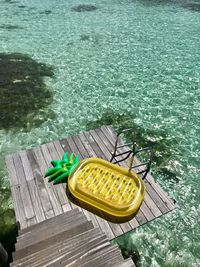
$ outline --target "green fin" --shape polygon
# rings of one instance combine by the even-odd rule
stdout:
[[[63,173],[62,167],[61,169],[56,172],[48,178],[48,180],[49,182],[55,179],[60,175]]]
[[[45,173],[45,177],[49,176],[53,174],[59,170],[63,169],[62,168],[62,166],[57,166],[55,167],[54,167],[50,169]]]
[[[73,164],[74,160],[74,154],[72,153],[69,158],[70,165],[71,164]]]
[[[69,160],[68,155],[68,152],[66,152],[63,154],[62,161],[64,161],[66,164]]]
[[[55,184],[61,181],[66,181],[69,174],[69,170],[68,172],[66,172],[61,175],[54,180],[54,184]]]

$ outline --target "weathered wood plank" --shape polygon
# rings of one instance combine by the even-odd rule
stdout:
[[[89,242],[87,242],[86,246],[85,244],[81,246],[77,245],[74,249],[73,253],[70,254],[72,255],[69,255],[65,253],[62,254],[62,259],[58,261],[61,262],[61,265],[66,266],[71,263],[77,258],[79,257],[83,257],[87,252],[91,250],[95,247],[96,248],[99,246],[104,247],[108,245],[109,243],[104,241],[106,241],[106,236],[104,235],[102,236],[98,236],[90,239]]]
[[[148,174],[146,178],[146,179],[154,188],[157,193],[167,206],[170,209],[168,210],[172,210],[176,207],[175,206],[173,202],[167,194],[161,187],[154,179],[151,175],[152,174]],[[102,126],[103,131],[107,132],[111,137],[115,139],[116,137],[116,136],[112,127],[110,126]],[[139,162],[138,159],[135,159],[136,163],[137,166]]]
[[[90,151],[92,152],[94,157],[98,157],[97,156],[101,158],[105,158],[105,157],[100,148],[93,138],[91,134],[88,131],[87,133],[83,133],[83,140],[87,140],[87,145],[89,149],[90,146]],[[129,223],[123,223],[121,224],[120,225],[120,226],[123,232],[127,232],[131,230],[132,230],[132,228]],[[112,228],[113,224],[113,223],[109,222],[109,224]],[[81,133],[79,136],[81,137]]]
[[[81,160],[82,159],[83,159],[82,153],[80,152],[83,152],[79,150],[81,149],[77,147],[76,142],[74,142],[74,140],[70,137],[66,140],[68,140],[68,143],[71,149],[74,153],[79,155]],[[85,214],[88,219],[88,220],[92,220],[92,221],[94,224],[94,226],[99,227],[100,227],[99,222],[98,224],[97,216],[96,216],[92,213],[87,210],[83,209],[84,214]],[[87,208],[88,206],[86,203],[85,207]]]
[[[68,202],[65,190],[64,189],[61,184],[58,184],[53,186],[57,187],[58,191],[59,202],[60,202],[62,206],[66,204],[68,204]],[[51,158],[51,160],[55,159],[59,159],[61,158],[56,149],[53,143],[48,143],[47,145],[49,152],[49,154]]]
[[[76,144],[79,150],[79,151],[83,158],[87,158],[89,157],[89,153],[88,155],[87,151],[79,138],[79,136],[73,136],[72,139],[74,143],[75,144]],[[115,236],[119,236],[119,235],[123,234],[122,228],[117,224],[111,223],[109,221],[109,225],[111,225],[112,229],[113,232]],[[98,219],[95,215],[93,215],[97,218],[95,219]]]
[[[77,235],[67,238],[60,240],[60,242],[55,242],[49,246],[42,249],[23,258],[19,259],[15,261],[15,265],[24,263],[23,264],[28,267],[30,263],[35,263],[36,261],[36,259],[41,259],[44,257],[48,258],[52,258],[52,253],[59,249],[62,249],[62,247],[68,247],[69,251],[73,249],[74,244],[81,243],[86,243],[88,238],[92,237],[100,233],[100,231],[99,229],[91,228],[93,229],[88,229],[80,233],[77,233]]]
[[[46,185],[44,181],[44,177],[40,170],[39,166],[35,157],[34,150],[32,149],[26,151],[27,157],[29,161],[31,169],[32,169],[33,176],[40,196],[40,198],[44,212],[46,218],[51,218],[53,215],[54,217],[54,212],[52,206],[47,189]]]
[[[88,221],[84,222],[84,224],[81,220],[81,222],[78,222],[75,224],[69,229],[51,237],[42,241],[32,245],[33,246],[28,246],[25,248],[14,252],[13,257],[14,260],[17,260],[21,258],[27,257],[27,256],[42,250],[52,245],[53,244],[61,242],[70,238],[76,235],[80,234],[84,231],[86,231],[93,228],[93,226],[92,222]]]
[[[98,247],[91,251],[90,251],[83,257],[74,262],[74,265],[72,266],[86,267],[86,266],[90,267],[95,266],[114,266],[117,262],[118,266],[122,266],[119,264],[124,261],[124,260],[117,246],[109,246],[109,245],[102,248],[103,247]]]
[[[51,183],[52,188],[54,193],[54,211],[56,215],[58,215],[63,212],[62,206],[59,200],[60,189],[61,191],[62,189],[63,188],[59,185],[54,185]],[[40,148],[44,159],[44,163],[46,163],[46,170],[47,170],[52,167],[51,164],[51,162],[53,159],[50,154],[48,148],[47,144],[43,144],[45,145],[41,145]]]
[[[101,228],[109,237],[111,239],[115,238],[115,234],[114,231],[120,231],[120,232],[122,231],[118,229],[120,228],[114,227],[112,229],[112,223],[105,220],[102,212],[101,214],[102,218],[97,216],[97,219],[101,225]],[[82,143],[83,147],[84,145],[88,152],[89,151],[91,156],[94,157],[96,157],[96,153],[93,149],[89,141],[85,135],[86,134],[82,133],[80,134],[79,135],[79,139]]]
[[[77,240],[76,239],[74,243],[72,239],[70,244],[68,243],[65,244],[59,249],[54,250],[49,257],[47,257],[44,255],[37,260],[37,267],[42,267],[48,264],[48,266],[62,266],[61,260],[62,262],[63,258],[67,258],[68,261],[70,265],[71,265],[78,256],[76,253],[81,250],[86,249],[88,249],[88,245],[91,241],[92,240],[97,240],[101,239],[103,244],[103,242],[106,242],[106,236],[101,233],[97,233],[90,236],[85,236],[85,240],[81,240],[77,242]],[[35,265],[35,261],[32,266],[31,264],[30,267],[34,267]],[[67,266],[66,262],[64,266]],[[93,244],[95,246],[94,241]],[[61,263],[61,265],[58,264]],[[79,251],[78,249],[79,247]]]
[[[22,151],[15,157],[14,162],[16,159],[16,172],[18,172],[18,174],[21,180],[21,185],[29,191],[31,200],[26,199],[23,201],[25,206],[26,204],[27,206],[27,210],[32,209],[34,210],[34,216],[36,216],[37,221],[45,220],[45,217],[41,202],[39,193],[35,183],[35,179],[34,179],[30,164],[28,160],[27,155],[25,151]]]
[[[20,185],[16,185],[11,187],[11,191],[13,200],[13,204],[15,209],[16,221],[19,223],[20,229],[26,228],[28,226],[24,208],[23,201],[21,196]]]
[[[23,201],[21,195],[20,187],[20,183],[17,176],[13,159],[13,155],[10,155],[6,156],[6,163],[8,171],[10,184],[11,186],[11,190],[13,202],[14,207],[15,211],[16,220],[20,223],[20,228],[24,228],[27,227],[27,222],[24,208]]]
[[[76,209],[77,210],[72,210],[67,213],[63,213],[41,222],[33,225],[19,232],[20,234],[17,238],[17,242],[22,242],[20,241],[31,237],[34,238],[35,235],[47,229],[44,228],[52,228],[57,227],[58,223],[60,225],[65,224],[66,221],[79,217],[83,214],[82,213]]]
[[[37,218],[37,213],[36,215],[37,209],[35,211],[31,197],[31,190],[29,190],[28,185],[26,180],[26,176],[23,167],[23,163],[21,160],[20,154],[14,154],[13,157],[14,164],[16,173],[20,184],[20,192],[24,208],[26,221],[27,220],[28,220],[35,217]]]
[[[166,206],[164,201],[160,198],[158,198],[158,201],[160,202],[156,202],[152,201],[156,204],[150,205],[146,200],[146,196],[145,199],[145,200],[149,209],[150,206],[152,212],[156,215],[159,214],[159,216],[161,216],[162,212],[159,207],[162,207],[162,210],[166,210],[165,211],[164,213],[168,211],[170,211],[170,209]],[[114,142],[114,133],[112,129],[113,128],[110,128],[106,127],[107,128],[103,127],[102,127],[105,132],[106,130],[107,129],[111,129],[109,130],[112,131],[112,139]],[[153,200],[152,199],[152,196],[148,193],[148,189],[146,195],[148,194],[149,199]],[[125,151],[125,148],[121,148],[123,149],[119,149],[120,152]],[[136,164],[138,164],[139,163],[138,159]],[[123,144],[123,142],[120,143]],[[152,204],[152,202],[150,203]]]
[[[55,188],[52,183],[49,183],[47,178],[44,178],[44,182],[48,193],[51,204],[53,209],[53,213],[56,215],[60,214],[60,205],[58,202],[57,195],[57,191],[55,194]],[[48,166],[43,156],[42,150],[38,147],[33,149],[33,152],[36,159],[41,172],[41,174],[43,174],[44,175],[48,168]]]
[[[111,156],[111,154],[107,147],[109,147],[107,142],[106,141],[105,136],[104,139],[102,135],[100,139],[100,137],[97,133],[97,128],[96,130],[92,130],[89,132],[93,139],[96,143],[97,144],[99,144],[99,150],[102,151],[98,153],[101,153],[102,157],[103,158],[109,161]],[[133,218],[132,221],[131,225],[130,222],[120,224],[120,225],[125,233],[133,229],[133,225],[138,225],[136,218]],[[103,143],[106,142],[105,144]]]
[[[90,218],[96,226],[97,223],[99,227],[104,231],[106,231],[107,236],[111,239],[114,238],[114,235],[112,231],[109,226],[108,222],[101,218],[97,216],[94,216],[94,218],[90,217]],[[70,150],[71,154],[72,152],[76,153],[76,151],[79,152],[76,148],[77,147],[73,146],[71,147],[68,141],[68,139],[65,139],[61,141],[62,145],[65,149],[67,148],[69,152]],[[82,205],[80,204],[79,204],[80,206]],[[72,146],[72,141],[71,144]]]
[[[9,176],[9,180],[11,187],[14,186],[20,185],[19,184],[18,178],[16,173],[14,164],[13,159],[13,155],[7,155],[5,159],[8,172]]]
[[[31,233],[26,235],[26,238],[24,238],[18,239],[18,241],[16,245],[16,250],[19,250],[35,244],[52,237],[53,236],[72,228],[78,223],[79,225],[87,221],[86,217],[84,217],[82,213],[77,213],[76,216],[73,216],[68,218],[67,217],[65,221],[62,220],[62,225],[59,224],[59,220],[57,224],[53,224],[53,227],[43,227],[41,230],[39,229],[32,234]]]

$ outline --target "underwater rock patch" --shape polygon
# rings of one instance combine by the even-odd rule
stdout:
[[[52,13],[52,11],[50,10],[43,10],[45,11],[41,11],[40,14],[46,14],[47,15]]]
[[[94,5],[90,5],[82,4],[71,8],[72,11],[79,12],[87,12],[94,11],[98,8]]]
[[[80,40],[82,41],[86,41],[90,39],[90,36],[88,35],[84,35],[84,34],[80,36]]]
[[[23,9],[27,7],[25,5],[21,5],[17,7]]]
[[[29,125],[38,124],[42,123],[46,117],[51,115],[45,113],[45,108],[51,103],[52,99],[52,93],[46,86],[43,80],[44,77],[54,77],[53,68],[44,64],[38,62],[27,55],[16,53],[8,54],[0,53],[0,124],[0,128],[4,128],[6,129],[14,127],[26,127],[28,122]],[[30,122],[30,114],[33,115]],[[39,119],[38,118],[37,114],[40,114]],[[36,119],[33,118],[35,114]]]
[[[16,25],[4,24],[2,25],[0,25],[0,29],[1,29],[10,30],[8,31],[19,29],[24,29],[21,27]]]

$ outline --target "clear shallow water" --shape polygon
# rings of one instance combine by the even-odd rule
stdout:
[[[176,211],[157,220],[141,228],[119,241],[129,248],[137,249],[141,255],[140,266],[199,266],[200,210],[200,184],[199,175],[200,165],[199,161],[200,151],[200,127],[199,123],[200,113],[200,48],[200,12],[197,5],[191,5],[191,1],[113,1],[87,1],[87,4],[96,5],[97,9],[90,12],[73,12],[71,8],[85,1],[37,1],[0,2],[0,53],[25,53],[39,62],[52,65],[54,69],[54,78],[45,78],[45,83],[54,95],[53,101],[44,111],[49,117],[40,125],[35,126],[31,119],[40,115],[36,113],[30,114],[30,120],[26,128],[22,127],[7,129],[0,129],[0,149],[1,153],[0,176],[6,188],[8,183],[3,158],[6,154],[66,136],[92,127],[92,122],[98,120],[105,121],[109,111],[112,115],[112,122],[115,128],[133,123],[139,126],[148,140],[153,138],[148,129],[157,132],[156,138],[159,146],[160,133],[165,133],[169,143],[165,143],[166,150],[170,150],[170,157],[163,157],[163,166],[176,175],[176,179],[157,171],[161,166],[155,166],[154,171],[163,187],[177,200],[178,207]],[[8,212],[6,219],[2,216],[8,225],[10,216]],[[4,189],[1,188],[1,196],[5,196]],[[124,119],[118,120],[119,116],[124,114]],[[3,228],[5,223],[1,223],[1,232]],[[4,201],[5,209],[8,204]]]

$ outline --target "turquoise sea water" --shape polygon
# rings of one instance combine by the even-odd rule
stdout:
[[[52,95],[51,103],[46,103],[43,109],[38,103],[38,109],[28,110],[24,125],[20,122],[12,127],[3,123],[0,129],[0,199],[1,203],[0,218],[0,230],[1,236],[10,229],[14,222],[11,201],[9,196],[7,174],[5,167],[4,155],[85,130],[93,127],[95,121],[102,122],[111,122],[115,128],[133,125],[140,129],[142,138],[156,142],[158,149],[168,151],[161,155],[161,161],[154,163],[153,171],[164,189],[178,202],[176,211],[157,220],[118,240],[119,244],[130,250],[137,250],[141,256],[139,266],[176,266],[200,266],[200,174],[200,126],[199,122],[200,110],[200,1],[181,1],[115,0],[105,1],[77,0],[61,1],[47,0],[43,1],[35,0],[4,1],[0,0],[0,54],[16,53],[25,54],[37,62],[53,67],[54,76],[45,74],[44,83]],[[80,12],[73,8],[81,4],[96,6],[96,10]],[[0,90],[9,96],[10,87],[0,80]],[[26,102],[31,105],[42,98],[41,94],[37,94]],[[15,78],[13,83],[20,83],[22,80]],[[6,113],[0,119],[6,121]],[[26,99],[26,93],[20,92]],[[1,100],[5,97],[0,92]],[[20,101],[19,94],[15,101]]]

